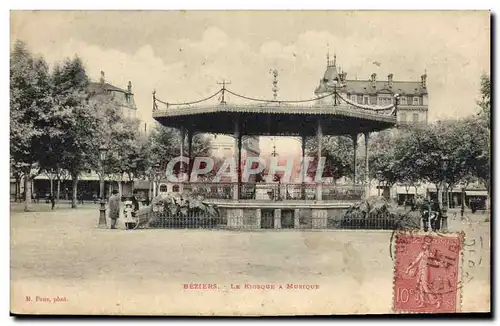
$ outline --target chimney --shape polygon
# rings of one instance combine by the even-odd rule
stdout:
[[[421,87],[424,89],[426,89],[426,82],[427,74],[425,74],[421,76]]]
[[[130,93],[131,95],[132,91],[132,84],[130,80],[128,83],[127,89],[129,94]]]
[[[104,71],[101,71],[100,83],[103,84],[105,83],[105,75]]]
[[[393,75],[391,72],[388,76],[388,82],[389,88],[392,88],[393,84]]]
[[[372,87],[375,88],[376,86],[376,73],[373,73],[371,76]]]

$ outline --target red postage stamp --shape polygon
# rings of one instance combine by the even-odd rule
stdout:
[[[393,306],[394,312],[405,313],[451,313],[460,311],[461,299],[460,287],[461,255],[463,235],[459,234],[419,234],[402,232],[396,235],[396,253],[395,257]]]

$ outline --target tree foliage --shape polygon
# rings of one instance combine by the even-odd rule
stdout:
[[[462,183],[467,183],[471,177],[481,178],[486,176],[489,170],[488,157],[485,152],[488,140],[484,132],[484,127],[477,117],[473,116],[458,120],[443,120],[424,126],[417,126],[401,130],[391,136],[386,135],[375,142],[370,159],[372,176],[380,181],[386,181],[390,185],[398,182],[410,185],[414,185],[419,182],[429,182],[439,187],[446,177],[446,187],[452,187]]]
[[[330,177],[337,180],[343,177],[350,176],[353,174],[353,167],[354,147],[352,138],[347,136],[325,136],[322,140],[322,156],[325,157],[325,165],[323,173],[323,177]],[[307,174],[311,177],[315,178],[317,163],[318,144],[316,138],[311,138],[306,143],[306,151],[308,155],[314,157],[314,161],[310,163]]]
[[[180,156],[180,133],[178,130],[159,125],[151,131],[149,140],[150,146],[150,165],[159,164],[162,171],[165,171],[169,162],[173,159]],[[210,147],[211,143],[208,137],[202,134],[197,134],[193,136],[191,154],[192,159],[190,163],[192,164],[195,157],[206,157],[210,155]],[[187,136],[185,137],[184,144],[184,154],[187,158],[188,152]],[[179,172],[180,164],[176,164],[174,168],[175,172]],[[187,166],[185,166],[185,170],[187,173]]]
[[[10,69],[10,118],[11,122],[10,135],[10,154],[15,167],[24,174],[25,184],[25,210],[29,210],[31,199],[31,179],[40,172],[39,158],[44,155],[43,150],[43,141],[48,131],[43,126],[43,113],[50,105],[50,80],[48,66],[42,58],[38,58],[31,54],[23,42],[17,41],[14,46],[11,54]]]
[[[12,50],[10,68],[10,116],[11,120],[10,141],[10,149],[13,172],[24,171],[26,182],[30,182],[33,176],[44,170],[46,174],[55,175],[59,181],[67,172],[73,180],[73,207],[76,207],[77,185],[79,175],[84,171],[89,170],[99,171],[99,147],[104,144],[110,148],[107,162],[108,172],[117,175],[128,175],[130,179],[144,174],[148,160],[149,148],[148,139],[139,133],[138,122],[122,116],[120,105],[103,92],[104,96],[98,96],[90,90],[88,77],[81,58],[75,57],[56,64],[51,72],[45,61],[34,56],[23,42],[16,42]],[[31,186],[25,183],[26,195],[26,203],[29,203]]]

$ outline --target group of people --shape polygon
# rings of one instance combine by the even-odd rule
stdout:
[[[442,211],[437,201],[433,200],[424,199],[421,208],[421,213],[424,232],[428,232],[430,226],[432,231],[436,232],[441,229],[441,223],[443,216]]]
[[[117,221],[120,216],[121,197],[119,195],[117,190],[113,190],[112,195],[109,199],[108,206],[109,204],[109,217],[111,220],[111,224],[110,229],[117,229],[116,225]],[[137,198],[136,191],[125,204],[124,214],[127,216],[125,221],[127,229],[129,228],[129,223],[132,223],[132,219],[134,218],[136,214],[139,209],[139,201]],[[130,214],[130,216],[127,215]]]

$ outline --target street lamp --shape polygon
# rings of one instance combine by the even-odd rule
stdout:
[[[378,196],[380,196],[380,186],[381,180],[383,176],[383,172],[379,170],[376,173],[376,177],[378,181]]]
[[[338,79],[334,79],[333,81],[334,93],[334,106],[337,106],[337,89]]]
[[[155,163],[153,167],[153,171],[155,186],[155,195],[158,196],[159,184],[160,174],[160,170],[161,166],[159,163]],[[183,163],[181,162],[180,162],[181,164]]]
[[[463,218],[465,209],[465,188],[466,187],[462,186],[461,191],[461,218]]]
[[[447,221],[448,199],[446,180],[446,176],[449,163],[450,159],[446,156],[442,156],[442,166],[443,180],[443,184],[444,190],[441,196],[443,199],[443,195],[446,200],[446,204],[442,198],[442,206],[443,204],[442,213],[442,229],[443,231],[447,231],[448,227]]]
[[[106,216],[105,212],[106,212],[104,196],[104,162],[106,159],[108,149],[104,144],[100,146],[99,151],[99,157],[101,173],[100,176],[100,210],[98,227],[102,228],[106,228]]]

